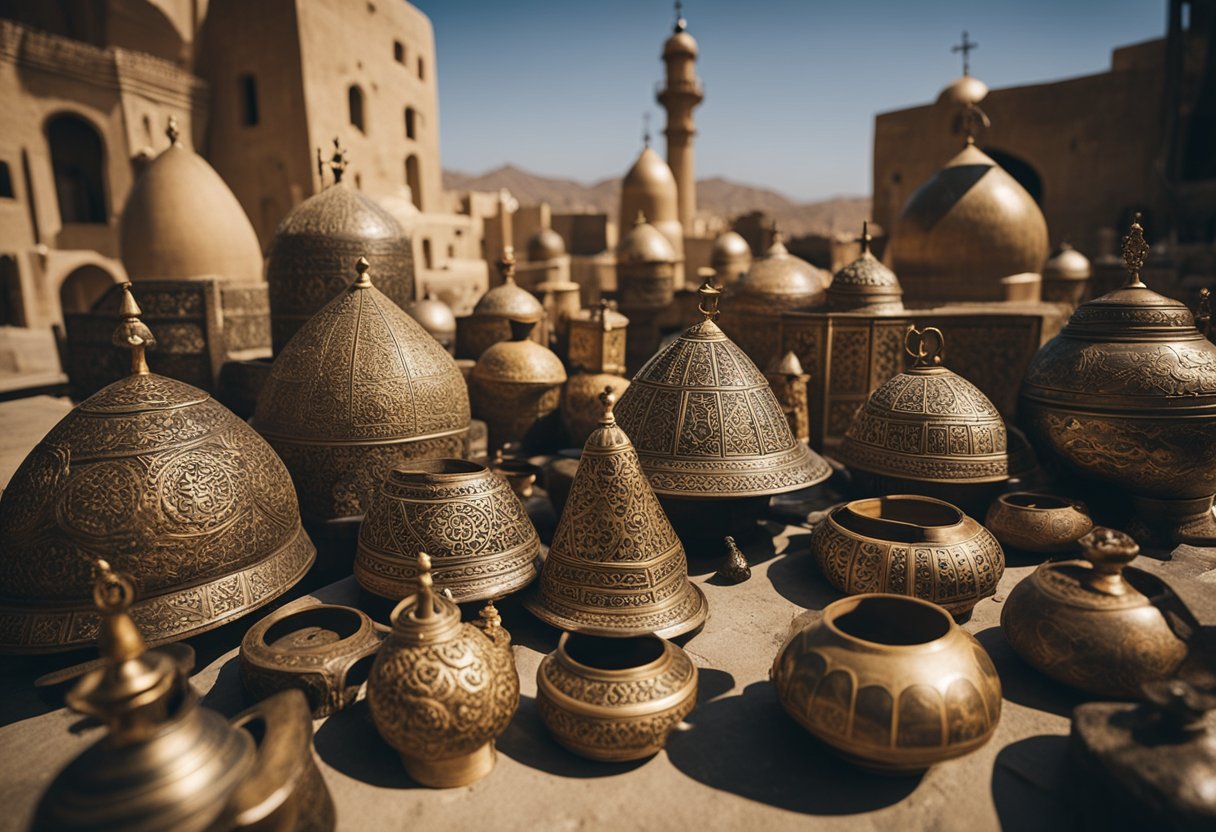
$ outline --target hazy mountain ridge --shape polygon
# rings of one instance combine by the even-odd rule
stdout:
[[[860,232],[861,222],[869,217],[871,199],[863,196],[841,196],[809,203],[798,203],[773,190],[732,181],[719,177],[698,180],[698,206],[706,212],[729,218],[753,211],[762,211],[777,219],[783,231],[789,235],[833,232],[853,234]],[[570,179],[542,176],[509,164],[478,175],[445,170],[443,174],[444,189],[452,190],[495,191],[506,187],[523,206],[547,202],[555,212],[586,212],[616,214],[619,208],[620,178],[611,178],[589,185]]]

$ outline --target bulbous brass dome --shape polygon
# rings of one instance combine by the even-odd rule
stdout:
[[[618,244],[616,255],[618,264],[674,263],[676,259],[674,250],[667,238],[653,225],[646,221],[645,216],[639,213],[634,221],[633,227]]]
[[[297,501],[289,473],[271,447],[241,420],[198,388],[147,371],[142,352],[151,337],[128,290],[116,339],[134,351],[133,372],[87,399],[60,421],[25,459],[0,499],[0,652],[52,652],[85,646],[95,639],[99,620],[93,606],[94,562],[100,557],[131,576],[140,595],[131,612],[145,639],[152,644],[176,640],[219,626],[268,603],[294,585],[311,566],[316,551],[301,526]]]
[[[869,247],[871,239],[866,222],[863,227],[861,255],[836,273],[827,289],[827,306],[831,311],[899,312],[903,311],[902,288],[896,275],[870,252]]]
[[[751,258],[751,250],[745,239],[735,231],[725,231],[715,239],[712,249],[711,261],[715,263],[736,258]]]
[[[790,253],[778,233],[764,257],[755,260],[741,280],[731,288],[732,305],[742,309],[756,309],[761,311],[802,310],[822,306],[825,300],[825,291],[831,280],[829,273]]]
[[[678,221],[678,189],[672,170],[659,154],[647,145],[623,179],[620,203],[619,224],[621,229],[629,228],[640,211],[653,222]]]
[[[516,283],[513,276],[501,284],[488,290],[478,301],[474,308],[473,316],[498,319],[506,322],[515,321],[525,323],[537,323],[544,318],[544,307],[536,297]]]
[[[359,277],[301,328],[277,358],[260,395],[252,424],[279,452],[293,476],[305,516],[322,519],[361,515],[366,510],[384,471],[407,460],[464,455],[470,415],[466,384],[454,360],[423,328],[370,283],[367,260],[358,261]]]
[[[565,367],[554,352],[529,339],[531,325],[513,322],[511,340],[495,343],[482,353],[472,371],[470,379],[474,416],[487,422],[489,447],[494,451],[513,441],[521,443],[530,450],[554,451],[558,425],[561,389],[567,378]]]
[[[965,73],[942,90],[937,99],[937,104],[945,104],[950,105],[954,108],[961,107],[971,104],[978,104],[985,99],[989,91],[986,84],[979,79]]]
[[[428,291],[423,299],[402,307],[416,322],[450,352],[455,340],[457,325],[456,318],[451,308],[432,292]]]
[[[1052,254],[1043,266],[1042,275],[1044,280],[1086,280],[1092,275],[1092,265],[1087,257],[1067,243],[1062,243]]]
[[[527,254],[529,262],[543,262],[562,257],[567,253],[565,243],[560,234],[550,228],[543,228],[529,238],[527,245]]]

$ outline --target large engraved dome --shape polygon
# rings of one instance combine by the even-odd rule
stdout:
[[[455,361],[432,336],[370,283],[367,260],[358,261],[359,277],[300,329],[276,359],[258,402],[252,425],[276,448],[292,473],[305,517],[323,519],[361,515],[369,504],[383,471],[412,459],[465,456],[470,414],[467,388]]]
[[[137,370],[88,398],[56,425],[22,463],[0,500],[0,652],[50,652],[86,646],[96,641],[98,621],[92,597],[97,559],[133,576],[139,598],[130,611],[146,640],[153,644],[183,638],[228,622],[271,601],[296,583],[312,564],[316,551],[303,530],[291,478],[280,459],[260,436],[201,389],[147,371],[141,352],[152,336],[134,316],[139,313],[128,291],[120,333],[136,333]]]

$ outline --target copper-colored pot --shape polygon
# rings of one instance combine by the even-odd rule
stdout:
[[[1075,550],[1077,541],[1094,528],[1087,508],[1083,502],[1046,494],[1030,492],[1013,492],[1001,495],[990,507],[984,523],[1003,545],[1030,552],[1053,553]]]

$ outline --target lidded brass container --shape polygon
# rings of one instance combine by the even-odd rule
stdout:
[[[786,310],[805,310],[823,306],[826,298],[825,292],[832,279],[831,274],[790,253],[786,247],[779,231],[774,230],[772,243],[764,256],[753,261],[747,272],[730,290],[731,308],[747,311],[771,312]]]
[[[487,291],[478,301],[471,316],[463,320],[458,329],[457,354],[463,358],[478,359],[490,346],[512,338],[513,324],[531,325],[527,337],[540,344],[545,343],[544,327],[539,325],[545,320],[545,311],[541,302],[529,292],[518,285],[515,278],[515,260],[513,247],[506,247],[498,264],[503,282]]]
[[[823,574],[834,587],[848,594],[879,592],[912,596],[936,603],[955,616],[965,616],[981,600],[994,594],[1006,564],[1002,547],[987,529],[947,502],[913,495],[895,495],[887,497],[853,501],[832,510],[814,529],[810,543]]]
[[[823,459],[795,439],[765,376],[715,323],[720,292],[707,282],[699,289],[704,320],[691,327],[643,366],[623,395],[616,412],[622,429],[632,438],[643,469],[656,495],[689,499],[717,499],[766,496],[808,487],[827,479],[832,470]]]
[[[895,273],[874,256],[870,250],[871,236],[868,230],[868,222],[863,222],[863,231],[859,241],[861,245],[861,253],[859,257],[836,272],[826,291],[827,307],[830,311],[847,312],[862,312],[874,314],[904,312],[902,288]]]
[[[1140,548],[1128,535],[1101,526],[1079,540],[1085,559],[1046,563],[1012,589],[1001,612],[1001,629],[1017,653],[1037,670],[1065,684],[1102,697],[1140,698],[1143,683],[1171,678],[1187,657],[1187,643],[1175,633],[1157,602],[1168,596],[1168,589],[1156,577],[1129,566]]]
[[[126,285],[121,313],[125,319],[114,334],[114,344],[131,351],[132,373],[91,396],[61,420],[23,461],[0,500],[0,653],[46,653],[82,647],[95,641],[99,621],[92,602],[92,562],[101,555],[130,576],[140,594],[130,613],[149,643],[174,641],[224,624],[272,601],[296,583],[312,565],[316,551],[301,526],[299,508],[289,473],[271,447],[243,422],[199,388],[149,372],[143,352],[156,343]]]
[[[1031,438],[1079,473],[1106,487],[1111,486],[1131,494],[1137,515],[1129,531],[1142,544],[1171,546],[1179,543],[1216,544],[1212,505],[1216,484],[1216,347],[1197,329],[1192,314],[1183,304],[1154,293],[1138,278],[1149,250],[1137,221],[1124,241],[1124,259],[1130,275],[1126,286],[1079,306],[1061,332],[1041,348],[1027,368],[1020,395],[1019,415]]]
[[[616,251],[617,261],[617,292],[621,308],[628,314],[637,314],[644,311],[665,309],[674,299],[674,270],[677,257],[668,239],[639,211],[632,228],[619,243]]]
[[[451,308],[429,289],[422,299],[401,307],[450,354],[454,354],[457,328],[456,318]]]
[[[612,639],[563,632],[556,650],[542,660],[537,672],[537,706],[543,722],[557,741],[571,752],[594,760],[620,762],[644,759],[662,750],[671,731],[689,714],[696,701],[698,674],[695,666],[681,647],[653,635]]]
[[[985,744],[997,729],[1002,703],[1000,679],[988,654],[974,637],[962,629],[938,606],[918,599],[884,594],[866,594],[838,600],[824,608],[822,617],[798,633],[780,650],[770,673],[783,708],[806,730],[860,767],[886,773],[905,774],[923,771],[936,763],[966,754]]]
[[[494,616],[482,627],[462,622],[457,604],[432,591],[429,558],[421,552],[417,593],[401,601],[392,613],[393,629],[373,664],[366,691],[373,721],[383,739],[400,753],[407,772],[416,781],[428,787],[443,788],[467,785],[489,774],[496,761],[494,741],[506,728],[519,704],[519,681],[507,633]]]
[[[547,623],[566,630],[601,636],[636,636],[651,633],[670,638],[696,629],[707,619],[707,603],[700,589],[689,582],[685,550],[642,472],[636,450],[613,416],[614,397],[609,387],[601,396],[603,410],[599,428],[588,438],[541,573],[538,591],[524,601],[529,610]]]
[[[344,151],[335,138],[333,156],[329,162],[334,178],[333,184],[296,206],[279,225],[271,242],[266,267],[269,288],[273,350],[277,356],[296,333],[312,317],[348,287],[350,264],[363,255],[376,264],[379,288],[395,304],[402,307],[414,301],[415,267],[410,239],[393,216],[369,198],[340,181],[347,164]],[[323,168],[318,149],[318,169]]]
[[[454,360],[423,328],[371,284],[366,258],[357,262],[358,278],[307,323],[279,355],[261,392],[252,424],[282,456],[292,475],[306,518],[324,520],[362,515],[369,507],[383,473],[394,465],[416,459],[465,455],[470,416],[467,388]]]
[[[432,580],[439,591],[448,591],[457,603],[499,598],[523,588],[535,578],[541,542],[525,508],[506,480],[482,465],[456,458],[413,462],[387,472],[360,528],[354,571],[358,583],[372,593],[397,601],[415,589],[419,572],[417,553],[424,550],[430,554]]]
[[[850,469],[859,488],[867,494],[910,493],[939,498],[979,514],[1009,478],[1007,434],[1002,417],[990,400],[970,382],[940,365],[944,342],[941,331],[931,326],[919,331],[909,326],[905,339],[905,350],[916,359],[915,366],[883,383],[857,412],[838,451],[838,458]]]
[[[570,319],[567,361],[575,371],[564,387],[561,404],[561,420],[570,445],[581,447],[598,425],[601,413],[599,397],[604,388],[610,386],[619,391],[626,389],[630,382],[622,375],[626,370],[626,338],[629,319],[611,308],[608,301],[602,300],[596,307],[582,311]]]

